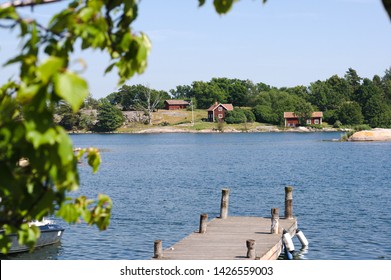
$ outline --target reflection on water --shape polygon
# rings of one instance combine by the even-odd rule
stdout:
[[[31,253],[26,252],[3,255],[0,254],[0,259],[5,260],[56,260],[61,253],[61,241],[57,243],[55,243],[55,244],[37,248]]]

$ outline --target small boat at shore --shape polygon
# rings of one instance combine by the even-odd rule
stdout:
[[[35,248],[41,247],[54,244],[60,241],[63,234],[64,228],[56,224],[51,220],[46,219],[42,221],[33,221],[28,224],[35,225],[40,229],[41,233],[34,247]],[[20,245],[18,241],[17,234],[11,234],[9,236],[12,242],[11,247],[8,253],[15,253],[26,252],[31,249],[26,245]]]

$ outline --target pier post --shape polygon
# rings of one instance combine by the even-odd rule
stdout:
[[[229,195],[229,189],[222,189],[221,205],[220,210],[220,218],[222,219],[226,219],[228,215],[228,211]]]
[[[208,214],[204,213],[205,214],[201,214],[200,217],[199,233],[206,233],[208,217]]]
[[[247,239],[249,240],[246,240],[247,252],[247,258],[251,259],[255,259],[256,255],[255,250],[255,240],[251,239]]]
[[[271,211],[271,233],[274,234],[278,234],[279,232],[279,208],[272,208]]]
[[[293,219],[293,203],[292,205],[293,200],[293,196],[292,192],[294,187],[288,186],[286,187],[285,188],[285,218],[288,219]]]
[[[159,259],[160,259],[164,256],[163,255],[162,240],[155,240],[154,243],[154,258]]]

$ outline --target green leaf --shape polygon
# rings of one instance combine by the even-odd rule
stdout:
[[[224,14],[228,12],[231,8],[233,4],[234,0],[214,0],[214,4],[216,11],[220,14]]]
[[[48,59],[37,68],[37,73],[39,77],[40,77],[44,84],[47,84],[52,76],[58,72],[63,66],[64,60],[58,57],[50,56]]]
[[[62,204],[60,208],[57,213],[57,217],[58,216],[62,218],[67,222],[70,223],[75,223],[79,221],[79,212],[77,206],[74,204],[66,203],[68,204]]]
[[[55,91],[58,96],[62,98],[69,103],[73,111],[77,112],[80,107],[83,103],[84,99],[88,96],[88,86],[86,81],[79,76],[74,73],[70,72],[66,72],[57,75],[55,81]]]
[[[40,90],[40,86],[36,84],[30,85],[26,85],[25,83],[21,83],[19,90],[17,94],[17,98],[18,102],[23,103],[25,103],[30,102],[39,91]]]
[[[61,161],[63,165],[66,165],[72,162],[74,157],[73,150],[72,142],[71,140],[66,133],[61,127],[57,127],[57,129],[59,133],[57,136],[58,150],[58,154],[60,157]]]
[[[206,0],[199,0],[199,7],[203,6],[205,4]]]
[[[98,171],[99,166],[101,162],[101,159],[100,154],[98,149],[94,148],[90,148],[87,150],[88,154],[87,155],[88,159],[88,163],[93,169],[93,171],[94,173]]]

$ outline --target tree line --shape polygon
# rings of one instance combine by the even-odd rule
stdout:
[[[226,103],[232,103],[235,109],[227,115],[226,121],[230,123],[253,122],[251,121],[280,125],[284,124],[283,112],[290,111],[295,112],[304,123],[306,118],[314,111],[322,111],[324,115],[323,121],[336,127],[345,126],[353,126],[365,124],[371,127],[391,127],[391,66],[382,76],[376,75],[371,79],[360,77],[355,69],[349,68],[343,77],[335,75],[323,81],[319,80],[311,83],[307,86],[284,87],[279,88],[263,83],[254,83],[249,80],[222,78],[213,78],[209,81],[195,81],[190,85],[180,85],[168,91],[152,89],[143,85],[124,85],[104,98],[97,100],[89,96],[82,106],[82,110],[77,113],[73,113],[71,108],[64,103],[59,106],[57,112],[62,117],[59,123],[67,129],[103,131],[112,131],[121,126],[124,120],[122,111],[141,111],[145,115],[143,122],[151,124],[152,112],[164,108],[164,101],[168,99],[183,99],[192,102],[194,108],[207,109],[215,102]]]

